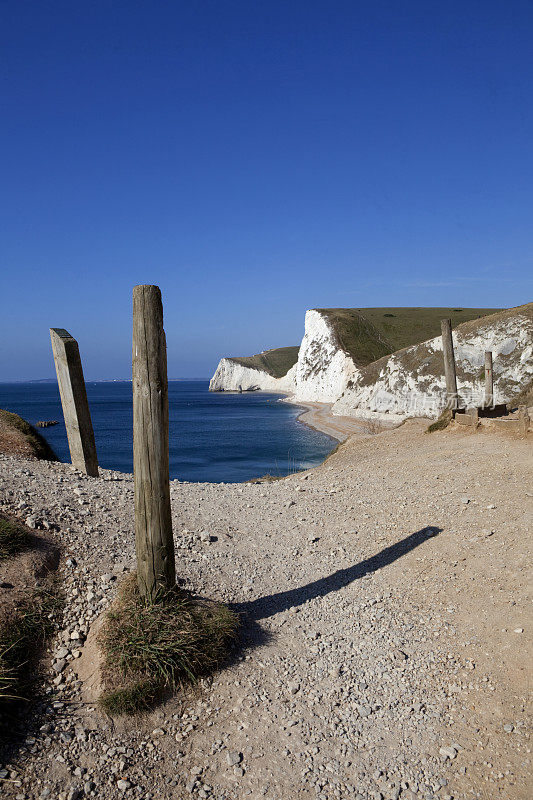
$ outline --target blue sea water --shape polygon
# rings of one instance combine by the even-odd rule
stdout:
[[[241,482],[267,474],[282,475],[321,463],[336,442],[324,434],[310,429],[296,420],[302,409],[280,401],[280,395],[261,393],[209,393],[207,381],[170,381],[169,385],[170,449],[170,477],[186,481]],[[132,382],[87,382],[87,392],[95,435],[99,464],[104,468],[132,473]],[[32,383],[0,384],[0,407],[15,412],[32,424],[40,420],[59,420],[59,425],[39,430],[62,461],[70,461],[70,457],[57,383]]]

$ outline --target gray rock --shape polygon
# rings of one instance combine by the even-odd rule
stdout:
[[[242,753],[235,751],[228,751],[226,754],[226,759],[229,766],[234,766],[240,763],[243,758]]]
[[[457,756],[457,752],[455,748],[450,746],[444,746],[439,749],[440,755],[447,759],[453,760]]]

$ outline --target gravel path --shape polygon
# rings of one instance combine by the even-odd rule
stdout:
[[[527,598],[531,519],[531,442],[487,432],[472,434],[455,429],[425,436],[426,423],[412,422],[377,436],[353,436],[319,468],[268,484],[170,484],[179,575],[194,592],[233,603],[243,616],[243,645],[228,668],[141,718],[109,720],[84,699],[83,688],[73,669],[91,625],[108,605],[123,574],[133,566],[133,477],[103,470],[101,479],[83,478],[67,465],[0,457],[0,506],[39,526],[57,525],[64,546],[63,577],[68,599],[62,629],[51,647],[45,700],[32,709],[33,729],[27,729],[0,774],[5,796],[18,798],[194,798],[291,800],[298,798],[378,800],[448,798],[523,800],[532,796],[527,698],[531,659],[531,598]]]

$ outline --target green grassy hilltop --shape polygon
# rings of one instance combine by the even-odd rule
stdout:
[[[315,309],[328,318],[336,335],[338,346],[349,354],[358,366],[364,366],[405,347],[417,344],[440,335],[441,331],[440,322],[442,318],[451,318],[453,328],[462,323],[500,311],[502,309],[472,308],[383,307],[381,308],[343,308]],[[299,346],[293,346],[269,350],[249,357],[235,357],[230,359],[243,366],[264,371],[276,378],[283,377],[298,359]]]
[[[357,365],[365,365],[405,347],[417,344],[440,335],[441,331],[440,321],[444,318],[451,318],[453,329],[461,323],[494,313],[502,309],[471,308],[415,307],[400,307],[380,308],[341,309],[316,309],[328,317],[337,336],[339,346],[349,354]]]
[[[299,346],[286,347],[269,350],[263,352],[249,357],[237,357],[231,358],[231,360],[246,367],[262,370],[277,378],[283,377],[296,362],[298,358]]]

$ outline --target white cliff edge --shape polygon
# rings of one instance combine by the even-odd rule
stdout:
[[[378,419],[399,422],[410,416],[434,418],[444,409],[446,402],[445,378],[443,372],[442,339],[437,337],[422,343],[406,348],[383,358],[360,371],[332,407],[332,414]],[[506,403],[533,378],[533,322],[530,315],[513,310],[461,325],[453,333],[459,399],[464,406],[480,406],[484,400],[484,351],[493,351],[494,403]]]
[[[297,362],[284,377],[276,378],[262,370],[244,366],[231,358],[222,358],[210,383],[210,391],[248,391],[254,389],[288,394],[293,402],[311,402],[332,403],[332,414],[365,418],[374,417],[396,424],[409,416],[437,417],[445,405],[445,383],[443,371],[442,342],[440,337],[406,348],[364,367],[358,367],[348,353],[342,349],[328,316],[317,310],[308,310],[305,317],[305,330]],[[508,402],[533,376],[533,321],[530,307],[521,307],[460,325],[453,333],[459,394],[466,404],[478,405],[483,401],[484,385],[483,371],[485,350],[492,350],[494,362],[495,403]]]
[[[284,393],[291,392],[293,384],[292,378],[296,365],[282,378],[276,378],[265,371],[245,366],[230,358],[222,358],[210,382],[209,391],[215,392],[220,391],[253,391],[257,390]]]

